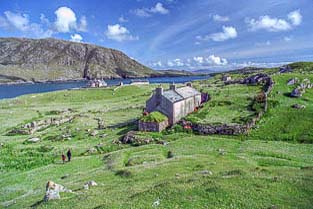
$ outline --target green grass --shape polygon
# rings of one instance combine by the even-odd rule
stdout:
[[[117,141],[127,132],[136,128],[130,122],[141,117],[142,109],[155,86],[130,86],[121,88],[115,91],[111,88],[103,89],[63,91],[24,96],[0,101],[0,142],[5,144],[0,149],[0,207],[19,208],[28,208],[34,205],[40,208],[152,208],[152,204],[159,199],[160,205],[156,208],[249,208],[253,209],[266,208],[312,208],[313,196],[313,162],[312,125],[313,93],[310,89],[300,98],[291,98],[285,95],[294,87],[286,85],[287,80],[293,77],[313,79],[311,74],[292,73],[274,76],[275,86],[272,93],[269,97],[270,101],[269,110],[249,135],[233,136],[202,136],[181,132],[179,127],[159,133],[137,133],[144,138],[151,138],[156,141],[167,141],[166,145],[155,143],[142,146],[120,145],[111,142]],[[213,99],[198,112],[189,116],[201,122],[218,123],[241,123],[255,113],[249,107],[251,100],[261,90],[260,86],[244,86],[240,85],[222,86],[220,81],[212,80],[195,82],[195,87],[209,92]],[[40,120],[63,115],[61,111],[70,109],[69,115],[77,115],[73,122],[47,128],[29,136],[25,135],[7,136],[6,133],[14,128],[33,120]],[[61,199],[41,204],[45,191],[45,183],[50,180],[63,185],[76,193],[61,193]],[[60,155],[69,148],[73,151],[73,162],[62,164]],[[83,191],[83,185],[90,180],[96,181],[99,185]],[[293,103],[306,104],[306,109],[298,110],[290,108]],[[97,130],[97,118],[103,119],[106,129]],[[31,137],[38,137],[42,140],[37,143],[23,143]],[[96,153],[88,153],[89,148],[96,148]],[[303,144],[297,142],[308,142]]]
[[[308,77],[313,82],[313,75],[304,75],[297,73],[289,73],[287,74],[273,76],[275,85],[269,97],[269,102],[270,108],[258,124],[256,128],[250,133],[249,138],[251,139],[274,140],[290,141],[306,143],[313,143],[313,138],[312,119],[313,117],[313,89],[309,89],[301,98],[292,98],[288,96],[295,86],[288,86],[287,81],[292,78],[297,77],[301,80]],[[298,110],[290,107],[295,104],[305,105],[307,108]]]
[[[203,91],[207,91],[210,95],[212,99],[207,103],[197,112],[191,114],[186,118],[194,123],[207,124],[219,124],[223,123],[230,124],[243,124],[255,115],[255,111],[251,109],[250,106],[254,98],[261,90],[261,86],[248,86],[239,84],[233,85],[224,85],[220,82],[214,83],[215,80],[210,81],[206,83],[202,83],[200,87]]]
[[[152,112],[147,115],[142,116],[140,120],[144,121],[145,122],[158,122],[156,123],[162,122],[168,120],[168,118],[163,114],[157,111],[153,111],[155,112]]]

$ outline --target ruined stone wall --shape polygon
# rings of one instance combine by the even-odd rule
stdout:
[[[160,132],[168,127],[169,123],[168,120],[158,123],[156,122],[149,122],[139,121],[138,123],[138,127],[139,131],[150,132]]]
[[[265,97],[264,108],[261,112],[256,113],[256,116],[249,121],[245,124],[240,125],[240,124],[231,125],[225,124],[194,124],[188,121],[181,121],[182,125],[190,125],[194,131],[198,132],[199,134],[206,135],[216,134],[223,135],[237,135],[246,133],[252,128],[256,125],[257,121],[259,121],[263,115],[267,110],[268,106],[268,99],[267,99],[269,94],[272,90],[274,83],[271,77],[268,76],[265,81],[263,88],[264,93]]]

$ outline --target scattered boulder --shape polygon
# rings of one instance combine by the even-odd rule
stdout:
[[[153,138],[147,138],[146,136],[142,136],[138,135],[136,131],[132,131],[128,132],[125,136],[120,139],[120,142],[124,144],[128,144],[139,145],[148,144],[154,141]]]
[[[46,193],[44,197],[44,201],[48,201],[56,199],[60,199],[60,192],[72,192],[72,191],[67,189],[63,186],[59,184],[57,184],[51,181],[48,181],[46,185]]]
[[[299,79],[297,78],[293,78],[289,80],[288,79],[287,85],[294,85],[299,82]]]
[[[90,133],[91,134],[89,135],[94,137],[98,135],[98,131],[94,130]]]
[[[61,179],[65,179],[69,177],[70,175],[69,174],[65,174],[65,175],[61,177]]]
[[[291,106],[293,107],[291,108],[298,109],[304,109],[305,107],[305,105],[295,104]]]
[[[291,92],[290,96],[293,97],[301,97],[302,96],[302,92],[301,89],[297,88],[296,88]]]
[[[97,186],[98,184],[94,181],[93,180],[86,182],[84,185],[84,189],[87,190],[89,189],[89,187]]]
[[[32,143],[36,143],[40,141],[40,138],[34,137],[36,138],[31,138],[27,140],[27,142]]]
[[[158,198],[154,203],[153,201],[152,207],[158,207],[160,204],[160,200]]]
[[[92,154],[97,153],[97,149],[93,147],[91,148],[89,148],[86,153],[88,154]]]
[[[226,153],[224,149],[220,149],[216,150],[218,151],[220,155],[225,155]]]
[[[199,174],[204,175],[213,175],[212,171],[204,170],[202,171],[200,171]]]

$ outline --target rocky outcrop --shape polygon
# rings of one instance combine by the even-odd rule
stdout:
[[[53,81],[60,80],[106,78],[131,78],[151,76],[161,74],[145,66],[130,58],[120,51],[89,44],[72,42],[50,38],[46,39],[7,38],[0,38],[0,76],[4,76],[7,78],[14,78],[14,81],[45,81],[49,80]]]

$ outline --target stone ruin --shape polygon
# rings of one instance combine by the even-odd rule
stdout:
[[[160,122],[146,122],[139,120],[138,123],[138,129],[141,131],[156,132],[160,132],[167,128],[169,125],[169,124],[168,120],[167,120]]]
[[[51,118],[43,120],[37,121],[33,121],[24,125],[23,124],[20,128],[16,128],[10,131],[8,134],[11,135],[19,134],[24,135],[29,135],[33,134],[38,131],[49,127],[50,126],[57,126],[61,125],[65,123],[72,122],[75,118],[75,116],[63,116],[59,118]]]
[[[236,124],[232,125],[224,124],[194,124],[189,121],[182,120],[180,124],[184,126],[187,125],[191,127],[192,127],[193,131],[200,133],[198,134],[208,135],[212,134],[229,135],[237,135],[246,133],[252,128],[256,125],[257,121],[259,121],[263,115],[267,110],[268,106],[268,102],[267,99],[268,95],[272,90],[274,83],[271,77],[265,74],[257,74],[244,79],[229,81],[230,82],[225,82],[225,84],[237,83],[242,84],[255,84],[264,83],[262,94],[263,94],[265,98],[264,101],[264,107],[262,111],[257,113],[256,116],[249,121],[245,124]]]

